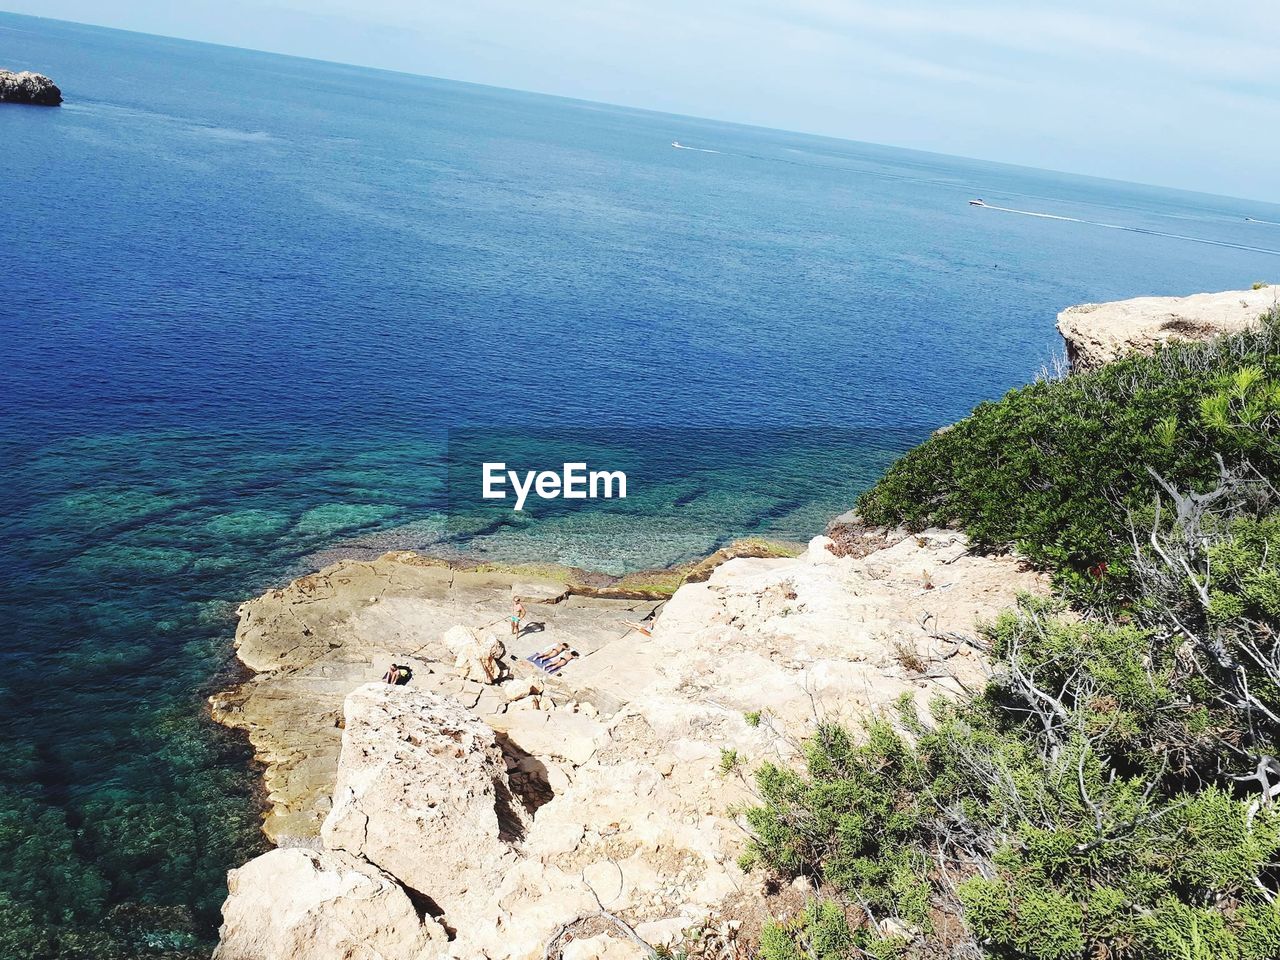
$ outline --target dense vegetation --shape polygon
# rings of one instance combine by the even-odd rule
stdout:
[[[975,409],[969,417],[938,433],[897,461],[859,501],[858,510],[869,524],[918,528],[934,524],[959,524],[980,546],[1015,546],[1023,555],[1053,571],[1059,583],[1078,600],[1120,600],[1132,594],[1130,514],[1145,517],[1159,488],[1151,471],[1179,489],[1205,489],[1219,478],[1218,456],[1234,463],[1244,459],[1266,477],[1280,474],[1280,314],[1256,331],[1223,338],[1208,344],[1174,344],[1149,357],[1135,356],[1087,374],[1037,382]]]
[[[760,802],[746,814],[754,835],[749,859],[782,876],[806,875],[818,883],[823,898],[764,931],[763,960],[935,957],[1014,960],[1275,960],[1280,952],[1280,494],[1271,480],[1280,474],[1280,317],[1271,317],[1259,331],[1126,360],[1095,372],[1034,384],[987,405],[902,458],[858,505],[866,520],[887,525],[959,524],[982,546],[1015,548],[1054,574],[1061,600],[1024,599],[974,639],[987,650],[994,671],[986,689],[961,702],[936,701],[925,713],[911,700],[858,732],[822,724],[807,746],[804,771],[768,763],[755,773]]]

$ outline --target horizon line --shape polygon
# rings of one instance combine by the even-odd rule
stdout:
[[[898,145],[785,127],[772,127],[764,124],[675,112],[636,105],[505,86],[489,83],[340,60],[330,60],[324,58],[173,35],[152,33],[100,24],[0,10],[0,16],[61,24],[235,51],[389,74],[423,80],[437,81],[590,105],[637,111],[654,115],[709,122],[739,127],[889,149],[950,159],[992,164],[1016,169],[1055,174],[1090,180],[1280,207],[1280,199],[1268,200],[1171,185],[1131,180],[1059,169]]]

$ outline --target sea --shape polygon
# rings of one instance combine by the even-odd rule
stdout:
[[[50,74],[67,98],[58,110],[0,105],[0,608],[0,950],[18,956],[203,957],[214,940],[227,869],[261,851],[259,779],[244,741],[207,720],[204,697],[237,677],[232,645],[237,603],[338,557],[399,548],[492,561],[558,563],[614,574],[691,560],[739,536],[806,541],[905,449],[979,404],[1057,368],[1056,313],[1072,303],[1239,288],[1280,278],[1280,206],[10,15],[0,13],[0,65]],[[627,499],[480,503],[480,461],[547,470],[573,460],[629,474]]]

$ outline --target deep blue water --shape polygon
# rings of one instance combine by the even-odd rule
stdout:
[[[0,214],[5,244],[0,279],[0,591],[7,629],[0,653],[0,921],[27,937],[62,936],[50,952],[75,953],[74,936],[123,937],[136,955],[208,941],[226,870],[256,848],[257,816],[244,746],[202,719],[201,698],[228,668],[235,602],[342,549],[416,546],[622,570],[691,558],[738,534],[808,537],[915,438],[1033,376],[1057,349],[1054,315],[1069,303],[1235,288],[1280,276],[1280,207],[320,63],[0,14],[0,64],[50,73],[68,100],[58,111],[0,106]],[[531,461],[567,452],[634,465],[641,480],[626,503],[491,519],[450,498],[450,456],[480,435]],[[1058,221],[969,207],[971,196],[1012,209],[1076,218]]]

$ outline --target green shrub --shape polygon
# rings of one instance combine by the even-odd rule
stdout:
[[[1063,600],[1024,599],[983,630],[994,672],[985,689],[958,702],[938,700],[922,718],[911,700],[857,734],[823,723],[806,747],[802,772],[767,763],[755,773],[760,803],[746,813],[753,835],[746,861],[783,876],[805,875],[819,882],[830,903],[766,930],[763,959],[986,956],[1000,960],[1208,960],[1276,960],[1280,953],[1280,686],[1280,494],[1272,478],[1280,474],[1280,315],[1272,314],[1258,330],[1202,344],[1175,345],[1092,372],[1016,390],[905,455],[858,504],[865,520],[879,525],[957,523],[981,546],[1013,546],[1055,575]],[[911,936],[883,938],[882,920]]]
[[[746,813],[753,832],[751,858],[790,875],[808,873],[867,903],[920,925],[927,921],[927,899],[918,883],[926,861],[913,844],[919,829],[918,793],[923,782],[918,760],[904,739],[886,724],[870,726],[864,742],[856,744],[843,727],[824,724],[807,747],[807,776],[770,763],[757,770],[756,781],[763,802]]]
[[[1206,561],[1214,573],[1209,588],[1211,598],[1210,617],[1221,625],[1235,619],[1256,622],[1280,620],[1280,514],[1271,514],[1260,518],[1237,518],[1224,526],[1223,535],[1207,552]]]
[[[1025,883],[1015,886],[1006,879],[990,880],[975,877],[960,886],[959,895],[967,910],[966,918],[977,936],[990,944],[993,953],[998,956],[1024,957],[1036,960],[1066,960],[1080,956],[1085,947],[1083,907],[1073,899],[1036,884]]]
[[[1204,343],[1168,345],[1152,356],[1133,356],[1100,369],[1016,389],[997,402],[984,403],[949,430],[938,433],[894,463],[879,483],[860,498],[857,508],[868,523],[917,529],[933,524],[958,523],[983,547],[1014,546],[1031,560],[1054,572],[1057,581],[1079,599],[1123,599],[1131,595],[1129,517],[1149,511],[1157,487],[1149,468],[1183,489],[1202,488],[1219,476],[1215,455],[1249,456],[1260,471],[1274,476],[1280,467],[1276,438],[1280,399],[1280,314],[1272,313],[1259,329]]]
[[[1110,626],[1059,615],[1052,603],[1028,599],[986,629],[998,670],[986,691],[965,703],[937,701],[925,722],[905,702],[896,721],[873,721],[857,738],[837,725],[822,725],[807,745],[803,773],[767,763],[756,772],[760,803],[747,812],[753,861],[783,876],[810,875],[858,914],[899,919],[928,943],[933,909],[960,915],[989,956],[1013,960],[1068,960],[1092,951],[1115,958],[1157,956],[1180,936],[1227,956],[1252,957],[1275,933],[1266,894],[1280,846],[1280,809],[1254,804],[1229,789],[1188,778],[1186,768],[1210,751],[1173,660],[1153,661],[1151,635],[1130,624]]]
[[[843,909],[832,901],[811,900],[802,912],[789,920],[769,922],[762,930],[758,956],[759,960],[843,960],[855,954],[874,960],[892,960],[900,955],[900,940],[867,935],[866,931],[851,930]]]

